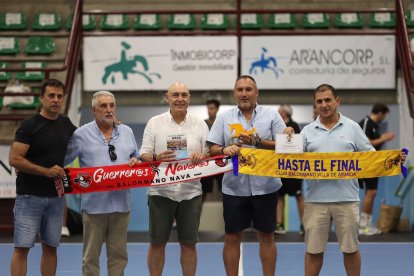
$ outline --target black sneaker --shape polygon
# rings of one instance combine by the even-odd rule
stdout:
[[[299,234],[302,235],[306,234],[305,233],[304,227],[303,224],[300,224]]]
[[[275,231],[273,231],[277,234],[286,234],[286,231],[283,224],[278,224],[280,223],[276,224]]]

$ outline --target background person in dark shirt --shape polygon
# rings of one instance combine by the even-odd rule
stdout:
[[[64,102],[65,86],[59,81],[51,78],[42,85],[40,98],[42,106],[40,113],[33,116],[23,121],[16,133],[15,139],[11,147],[9,158],[10,165],[19,171],[16,181],[16,197],[14,211],[15,222],[14,239],[14,250],[11,263],[11,275],[26,275],[27,269],[27,256],[30,249],[34,244],[37,234],[40,233],[42,248],[41,267],[41,275],[56,275],[57,259],[56,248],[59,244],[63,219],[64,201],[63,194],[59,196],[54,182],[61,182],[61,177],[65,175],[63,168],[65,154],[69,140],[76,128],[68,118],[59,114]]]
[[[276,219],[276,223],[275,234],[285,234],[286,232],[284,225],[284,218],[285,196],[287,194],[290,196],[295,196],[297,203],[298,210],[300,222],[300,226],[299,233],[303,236],[304,232],[302,221],[304,206],[304,200],[302,192],[302,179],[282,178],[281,179],[283,186],[278,190],[278,195],[279,197],[277,206]],[[285,123],[287,127],[292,127],[295,133],[300,133],[301,131],[300,127],[296,122],[292,120],[292,116],[293,112],[291,106],[286,104],[281,104],[278,111]]]
[[[223,174],[218,174],[212,176],[206,177],[201,179],[202,189],[203,191],[202,196],[202,200],[203,204],[206,199],[208,193],[212,193],[214,184],[216,182],[218,186],[218,191],[221,193]],[[215,99],[211,99],[206,102],[207,109],[208,113],[208,117],[205,121],[209,129],[210,130],[216,118],[216,116],[219,110],[220,105],[220,101],[219,101]]]
[[[370,115],[367,116],[362,120],[359,123],[369,140],[376,150],[380,150],[384,143],[391,140],[395,137],[395,134],[391,132],[385,132],[381,134],[379,124],[385,119],[389,112],[389,108],[385,104],[377,103],[373,107]],[[367,178],[363,179],[359,179],[360,188],[365,188],[365,196],[362,204],[362,208],[359,233],[362,235],[372,235],[381,234],[381,231],[372,225],[372,216],[374,201],[376,196],[378,184],[378,178]]]

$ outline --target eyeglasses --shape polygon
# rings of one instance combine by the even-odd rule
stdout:
[[[109,151],[109,156],[112,162],[113,161],[117,160],[117,154],[115,152],[115,146],[110,144],[108,144],[109,148],[108,153]]]

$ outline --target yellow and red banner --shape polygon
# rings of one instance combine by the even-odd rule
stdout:
[[[231,171],[235,174],[239,173],[260,176],[308,179],[343,179],[366,178],[397,175],[402,173],[400,154],[401,150],[393,150],[361,152],[315,153],[291,154],[278,154],[273,151],[247,148],[242,148],[238,156],[231,157],[221,156],[206,159],[197,164],[192,164],[189,159],[167,162],[152,162],[140,163],[131,168],[126,164],[122,165],[82,168],[71,168],[65,169],[67,175],[62,180],[64,192],[74,194],[118,190],[163,185],[169,185]]]
[[[270,150],[266,150],[246,148],[240,150],[238,161],[238,173],[261,176],[291,178],[308,179],[343,179],[366,178],[397,175],[401,173],[400,150],[387,150],[381,151],[359,152],[314,153],[292,154],[278,154]]]

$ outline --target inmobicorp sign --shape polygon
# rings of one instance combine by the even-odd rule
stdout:
[[[242,74],[250,74],[257,80],[259,89],[312,89],[323,83],[328,83],[337,88],[348,89],[394,89],[396,76],[395,69],[395,37],[391,35],[376,36],[372,35],[356,36],[330,36],[250,36],[242,38]]]
[[[186,83],[191,90],[216,89],[232,89],[237,73],[237,38],[233,36],[184,36],[182,37],[85,37],[84,42],[84,84],[86,90],[166,90],[171,83],[178,81]]]

